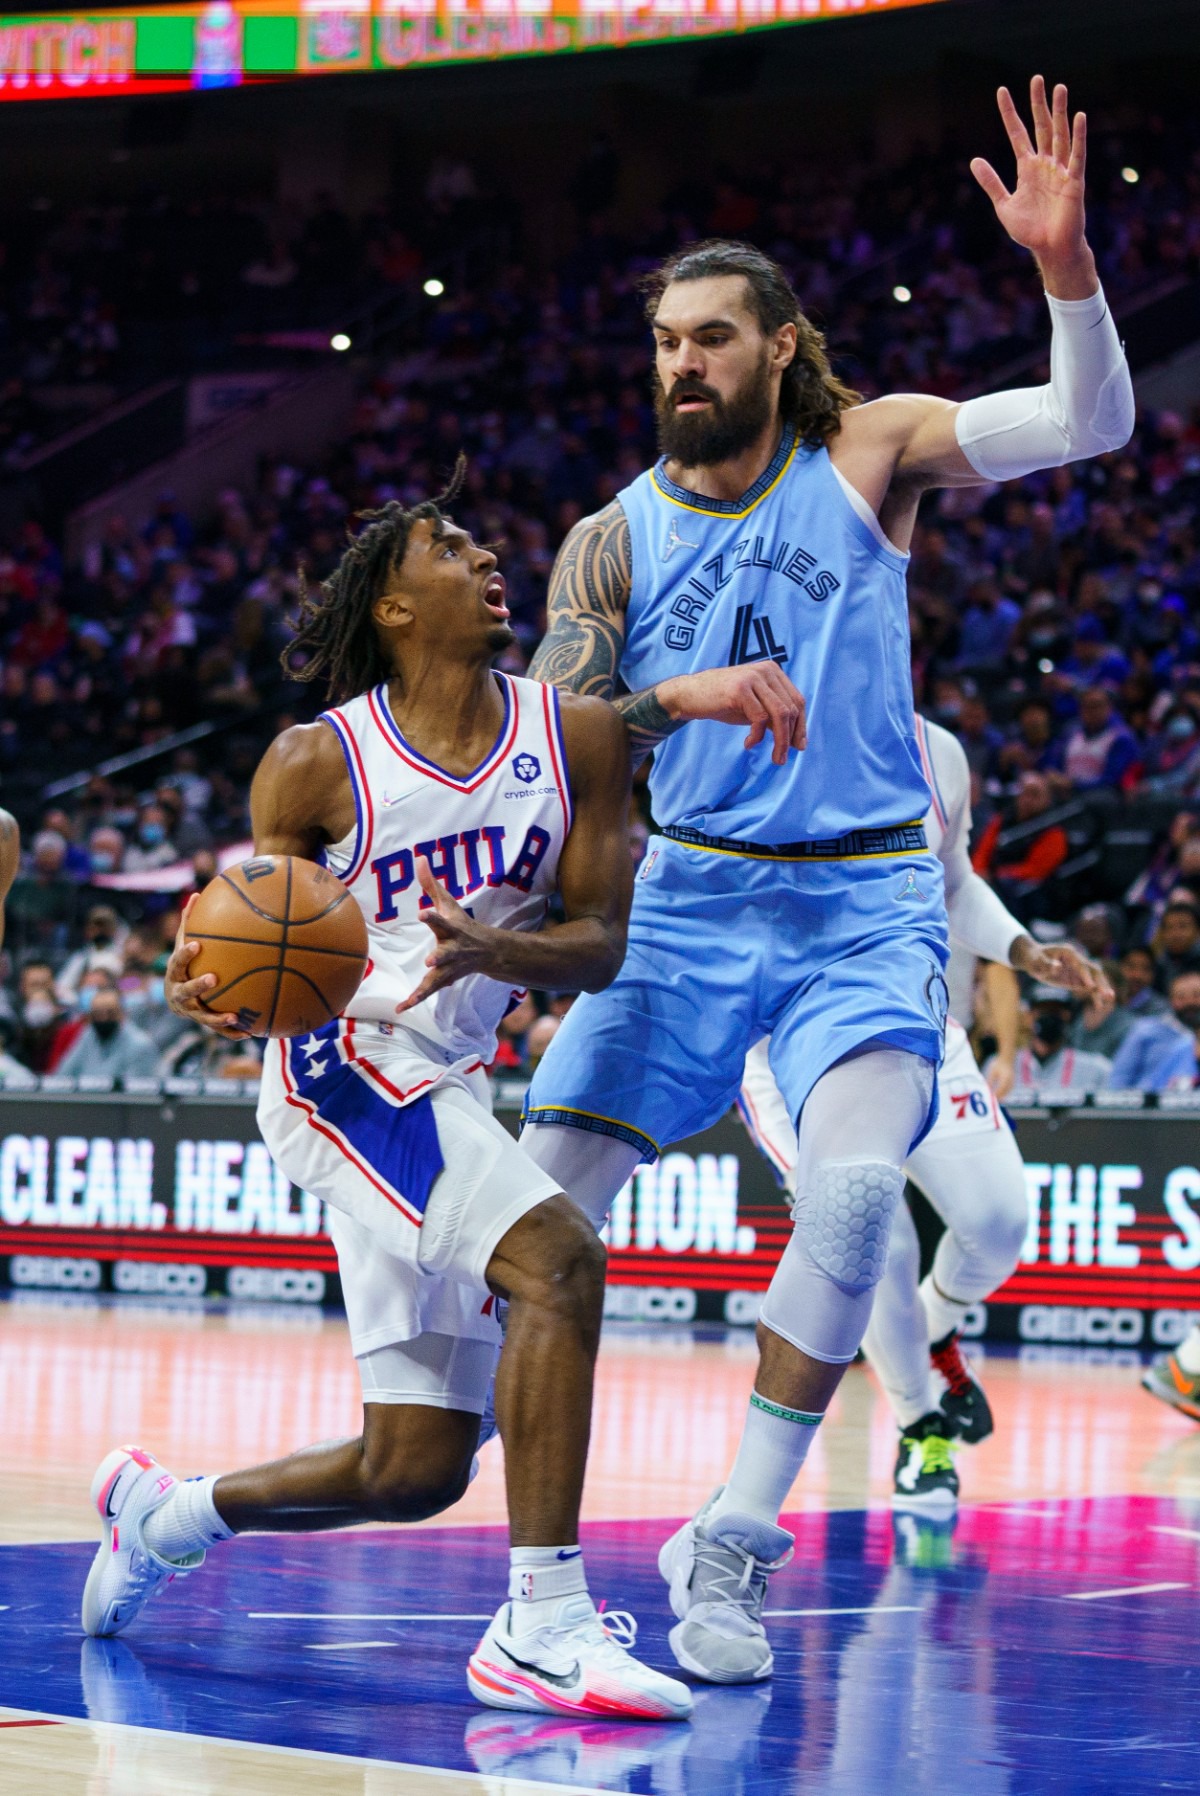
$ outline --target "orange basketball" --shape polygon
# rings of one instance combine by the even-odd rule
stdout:
[[[342,1012],[361,983],[367,960],[367,932],[362,913],[344,885],[328,870],[304,859],[286,856],[259,856],[223,871],[200,893],[187,916],[186,939],[202,945],[189,967],[189,978],[215,972],[219,985],[204,998],[210,1010],[236,1013],[242,1027],[255,1036],[285,1037],[309,1033]]]

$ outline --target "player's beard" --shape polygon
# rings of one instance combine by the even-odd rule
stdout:
[[[774,405],[768,357],[765,353],[730,399],[725,400],[706,384],[686,378],[677,381],[668,395],[655,376],[654,393],[660,453],[686,468],[713,466],[732,459],[748,450],[767,430],[772,421]],[[676,402],[683,396],[705,398],[711,403],[705,412],[678,412]]]

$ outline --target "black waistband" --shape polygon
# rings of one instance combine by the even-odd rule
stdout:
[[[793,861],[817,861],[894,855],[928,851],[924,823],[914,822],[895,826],[852,831],[842,837],[820,841],[805,841],[774,845],[709,835],[687,826],[666,826],[659,832],[665,837],[700,849],[751,858]]]

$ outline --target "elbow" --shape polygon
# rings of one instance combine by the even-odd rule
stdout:
[[[620,971],[626,955],[626,931],[622,930],[605,930],[605,940],[587,979],[581,988],[590,993],[600,992],[612,984]]]

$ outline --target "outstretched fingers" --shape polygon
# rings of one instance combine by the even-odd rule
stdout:
[[[1014,152],[1018,159],[1035,154],[1034,146],[1016,105],[1008,89],[1002,86],[998,89],[997,100],[1001,117]]]
[[[1067,103],[1067,88],[1062,84],[1057,84],[1053,91],[1052,122],[1052,151],[1055,162],[1062,168],[1068,168],[1071,155],[1071,142]]]
[[[1086,115],[1081,111],[1076,113],[1073,124],[1068,173],[1071,178],[1082,182],[1085,174],[1087,146],[1087,126]]]
[[[970,170],[994,206],[998,207],[1012,197],[1001,178],[995,170],[985,159],[976,157],[970,162]]]

